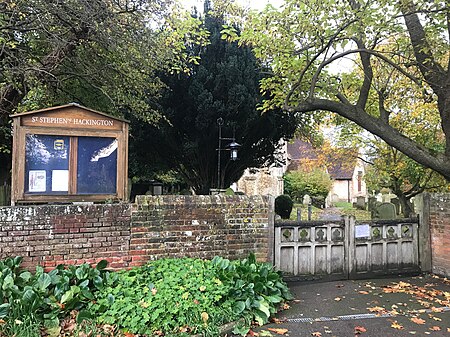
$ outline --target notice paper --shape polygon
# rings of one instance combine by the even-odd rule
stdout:
[[[370,226],[367,224],[364,224],[360,225],[356,225],[355,228],[355,238],[366,238],[370,237]]]
[[[68,174],[68,170],[52,170],[52,191],[62,191],[67,192],[68,190],[68,179],[69,175]]]
[[[46,171],[44,170],[30,170],[29,173],[29,192],[45,192],[46,190]]]

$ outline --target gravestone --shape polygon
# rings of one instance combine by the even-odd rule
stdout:
[[[363,196],[359,196],[355,199],[357,199],[356,204],[356,208],[363,210],[367,209],[366,208],[366,204],[365,197]]]
[[[311,197],[307,194],[305,195],[304,195],[303,199],[303,203],[304,205],[308,205],[311,204]]]
[[[394,204],[390,203],[381,203],[380,205],[376,207],[374,217],[376,219],[396,219],[396,209]]]

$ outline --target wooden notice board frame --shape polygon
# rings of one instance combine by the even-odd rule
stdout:
[[[114,200],[123,201],[127,200],[128,168],[128,134],[129,124],[127,120],[116,117],[84,107],[75,103],[16,114],[10,116],[13,120],[12,178],[11,205],[19,203],[73,202]],[[66,192],[58,194],[48,192],[32,193],[26,191],[26,155],[27,135],[54,136],[69,138],[68,157],[68,179]],[[117,147],[116,191],[107,193],[82,194],[77,192],[77,175],[78,142],[80,137],[114,138],[114,147],[112,151]],[[47,168],[43,167],[43,172]]]

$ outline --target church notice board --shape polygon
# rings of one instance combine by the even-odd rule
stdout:
[[[13,155],[11,200],[13,205],[18,203],[99,201],[110,200],[125,200],[127,196],[128,154],[128,121],[92,110],[74,103],[66,105],[12,115],[13,123]]]

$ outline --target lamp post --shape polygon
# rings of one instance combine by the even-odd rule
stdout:
[[[217,119],[218,131],[218,146],[217,150],[218,152],[217,175],[217,187],[219,190],[222,188],[221,183],[221,151],[226,150],[230,151],[231,155],[230,159],[234,161],[238,159],[238,150],[241,145],[239,144],[235,141],[235,137],[230,138],[226,138],[222,137],[222,127],[224,123],[223,119],[221,117]],[[222,142],[223,140],[227,141],[231,141],[225,149],[222,149]]]

